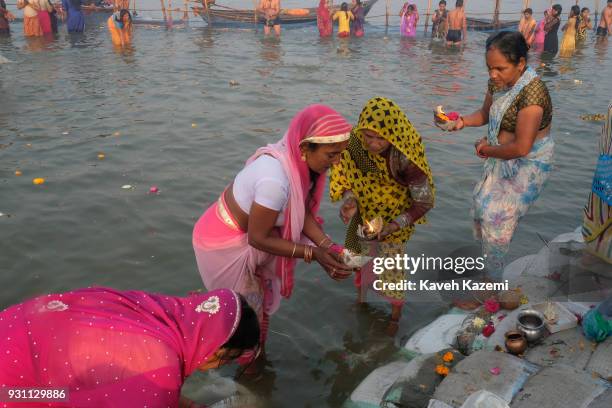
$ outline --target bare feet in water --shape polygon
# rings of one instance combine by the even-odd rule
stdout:
[[[396,320],[390,319],[390,320],[385,331],[386,335],[390,337],[395,337],[398,331],[399,327],[399,322]]]

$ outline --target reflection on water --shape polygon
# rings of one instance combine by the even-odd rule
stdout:
[[[14,62],[0,65],[0,146],[0,212],[13,216],[0,218],[0,308],[36,294],[98,284],[182,295],[201,286],[191,246],[191,232],[196,219],[216,198],[258,146],[280,139],[293,115],[308,103],[326,102],[355,122],[364,103],[375,94],[396,100],[424,138],[437,189],[436,205],[427,225],[419,226],[408,246],[416,255],[450,238],[463,245],[472,244],[470,219],[471,191],[482,170],[482,161],[473,155],[473,140],[484,135],[484,128],[446,134],[431,125],[431,111],[439,103],[465,114],[480,107],[488,79],[484,58],[485,33],[472,33],[465,48],[450,49],[426,36],[406,41],[391,31],[385,39],[384,27],[367,26],[367,36],[359,40],[320,39],[314,27],[283,29],[282,39],[262,39],[262,32],[192,28],[171,30],[136,27],[132,48],[114,49],[103,21],[89,23],[86,34],[60,34],[52,40],[29,41],[18,34],[0,40],[0,54]],[[355,289],[350,282],[334,283],[316,266],[298,264],[294,294],[272,318],[266,369],[260,382],[244,384],[272,406],[286,406],[290,400],[314,407],[338,406],[371,370],[397,357],[398,342],[445,310],[447,304],[414,302],[409,298],[396,341],[383,336],[389,307],[378,302],[360,310],[353,307]],[[545,59],[533,52],[530,57],[550,89],[555,109],[552,133],[557,140],[557,165],[541,198],[525,218],[513,242],[511,257],[521,256],[541,245],[536,233],[548,239],[573,229],[581,222],[582,210],[591,181],[600,123],[579,121],[580,114],[604,113],[609,97],[601,88],[610,81],[608,44],[591,39],[573,60]],[[341,243],[345,230],[337,216],[338,209],[326,200],[321,208],[326,230]],[[160,195],[145,194],[152,184],[160,187]],[[45,185],[32,186],[33,177],[46,177]],[[134,186],[133,190],[120,189],[125,183]]]

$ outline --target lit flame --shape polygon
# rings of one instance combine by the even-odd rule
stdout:
[[[370,233],[374,232],[375,229],[373,224],[372,224],[366,220],[365,219],[365,223],[367,228],[367,232]]]

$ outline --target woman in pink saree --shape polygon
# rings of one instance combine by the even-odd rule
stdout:
[[[179,395],[184,380],[197,369],[203,370],[215,368],[257,346],[259,338],[258,322],[255,313],[241,297],[233,291],[224,289],[182,298],[135,291],[121,291],[108,288],[87,288],[60,294],[44,295],[0,311],[0,368],[0,387],[4,403],[9,388],[35,388],[64,389],[67,395],[45,403],[29,401],[25,404],[8,404],[8,406],[99,407],[194,407],[194,403]]]
[[[535,34],[535,38],[533,43],[533,47],[537,50],[542,50],[544,45],[545,35],[544,27],[548,16],[551,15],[552,9],[547,9],[544,13],[544,18],[539,21],[536,27]]]
[[[331,16],[327,1],[328,0],[320,0],[319,6],[317,10],[317,24],[319,31],[321,37],[327,37],[332,35],[333,29]]]
[[[266,339],[269,316],[278,309],[281,297],[290,298],[293,289],[296,258],[302,258],[308,263],[314,259],[323,267],[331,278],[337,280],[349,277],[351,272],[348,267],[338,261],[337,248],[322,230],[318,211],[325,184],[327,169],[340,162],[340,154],[346,147],[352,126],[337,112],[325,105],[311,105],[300,112],[293,118],[285,135],[279,142],[258,149],[243,169],[221,195],[215,204],[208,208],[195,225],[193,233],[193,244],[199,271],[207,289],[229,288],[243,295],[256,312],[260,320],[262,348]]]
[[[400,13],[401,20],[400,27],[400,32],[403,37],[416,37],[416,27],[419,19],[419,15],[415,4],[411,4],[405,3]]]

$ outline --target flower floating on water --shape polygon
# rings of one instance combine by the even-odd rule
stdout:
[[[196,128],[197,126],[197,124],[196,123],[192,123],[191,126],[192,128]]]
[[[522,295],[520,298],[520,304],[523,305],[528,304],[529,302],[529,300],[527,296],[526,295]]]
[[[135,188],[131,185],[127,184],[128,185],[124,185],[120,188],[128,190],[128,189],[132,189]]]
[[[14,176],[21,176],[22,174],[23,173],[19,170],[16,170],[14,174],[16,175]]]
[[[488,325],[484,327],[482,332],[483,336],[487,337],[487,338],[491,336],[495,331],[494,325],[489,323]]]
[[[103,153],[99,153],[97,156],[97,157],[99,160],[103,160],[105,158],[105,154]]]
[[[151,186],[149,190],[149,193],[154,194],[160,193],[159,192],[159,188],[156,186]]]
[[[475,317],[472,323],[475,329],[481,330],[484,327],[486,323],[485,320],[479,317]]]
[[[452,362],[454,359],[454,355],[453,353],[449,351],[444,354],[442,358],[444,362]]]
[[[494,367],[489,370],[489,371],[491,374],[496,376],[500,374],[501,372],[501,371],[500,367]]]
[[[449,368],[444,365],[440,364],[435,367],[435,372],[440,375],[446,377],[449,373],[450,372]]]
[[[498,301],[493,298],[488,298],[484,303],[485,310],[490,313],[495,313],[500,310],[500,305]]]
[[[117,131],[113,133],[113,136],[120,136],[120,132],[118,131]]]
[[[38,185],[42,184],[46,181],[45,180],[44,178],[34,178],[33,180],[33,184]]]

